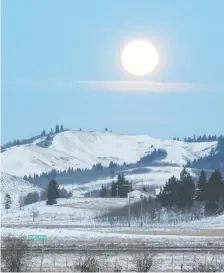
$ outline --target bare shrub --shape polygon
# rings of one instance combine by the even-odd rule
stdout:
[[[3,271],[14,272],[21,272],[21,270],[27,267],[28,257],[27,253],[28,247],[28,243],[25,237],[20,237],[18,238],[11,235],[2,238],[2,246],[1,255],[2,267]]]
[[[135,262],[136,266],[135,271],[138,272],[149,272],[151,268],[152,268],[154,255],[146,252],[142,254],[141,254],[136,258]]]
[[[32,209],[31,214],[34,222],[35,218],[37,218],[39,215],[39,211],[34,207],[32,207]]]
[[[204,263],[199,261],[196,261],[192,268],[192,272],[219,272],[223,269],[223,265],[224,265],[222,262],[217,262],[217,261],[215,262],[213,258],[211,262]]]
[[[114,262],[112,266],[112,270],[110,271],[115,272],[122,272],[123,271],[122,266],[123,265],[120,265],[116,262]]]
[[[74,265],[74,271],[77,272],[99,272],[100,270],[99,261],[95,258],[97,257],[91,256],[87,256],[83,258],[81,256],[78,260]]]

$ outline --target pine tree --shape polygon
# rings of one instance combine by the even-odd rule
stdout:
[[[157,199],[161,204],[164,207],[172,208],[173,207],[179,207],[180,201],[180,184],[178,180],[175,176],[171,176],[173,177],[169,178],[165,185],[160,192],[160,193],[157,197]]]
[[[180,174],[180,180],[183,181],[185,177],[187,177],[189,174],[186,169],[185,166],[184,166]]]
[[[105,198],[106,196],[107,198],[107,191],[106,187],[102,185],[101,187],[100,196],[101,197]]]
[[[42,137],[46,135],[46,131],[44,129],[41,134]]]
[[[56,125],[55,129],[55,133],[59,133],[60,132],[59,127],[59,125]]]
[[[182,180],[180,180],[180,208],[185,210],[189,209],[192,205],[194,200],[195,194],[195,185],[193,180],[190,174],[185,170],[184,171],[182,176]]]
[[[115,171],[112,169],[110,172],[110,178],[114,178],[115,176]]]
[[[110,195],[112,197],[116,197],[117,195],[117,184],[113,181],[111,186]]]
[[[198,181],[197,183],[197,187],[196,200],[202,202],[204,202],[206,199],[206,192],[207,182],[206,173],[202,170]]]
[[[50,205],[58,203],[56,201],[57,198],[59,198],[59,193],[58,186],[55,180],[51,180],[48,186],[47,195],[48,200],[47,201],[47,205]]]
[[[60,132],[63,132],[64,130],[63,125],[61,125],[60,128]]]
[[[122,198],[126,198],[128,196],[129,188],[129,183],[125,178],[123,173],[119,173],[117,179],[116,186],[118,186],[118,196]],[[130,191],[132,191],[132,187],[130,187]]]
[[[220,205],[220,199],[221,201],[224,195],[224,184],[221,172],[217,169],[212,174],[207,184],[206,191],[206,205],[205,207],[208,215],[214,214],[218,213]]]
[[[7,193],[5,196],[5,209],[7,210],[11,208],[12,201],[11,200],[11,196]]]

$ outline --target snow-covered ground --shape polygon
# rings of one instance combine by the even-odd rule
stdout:
[[[122,207],[127,203],[127,199],[123,198],[71,198],[69,199],[58,199],[57,204],[51,206],[47,206],[45,201],[38,202],[30,205],[25,206],[21,208],[13,209],[3,215],[1,220],[2,224],[10,223],[17,224],[30,224],[34,226],[37,224],[40,225],[45,225],[49,224],[60,225],[64,224],[69,225],[90,225],[95,223],[94,218],[101,213],[103,213],[112,208]],[[33,222],[33,208],[39,212],[39,216]]]
[[[155,139],[146,135],[138,135],[138,136],[110,133],[112,132],[101,132],[67,131],[57,134],[54,138],[52,144],[49,148],[42,148],[37,145],[38,140],[31,144],[11,147],[1,154],[2,166],[2,171],[13,175],[20,176],[38,174],[50,171],[53,169],[60,170],[64,170],[70,167],[77,168],[91,168],[93,164],[100,163],[106,166],[111,161],[118,163],[135,163],[143,156],[155,148],[161,148],[167,150],[168,156],[162,161],[165,163],[172,163],[181,166],[186,163],[187,160],[191,160],[208,155],[212,148],[216,147],[217,142],[187,143],[179,141]]]
[[[110,229],[116,232],[116,229],[125,228],[127,227],[127,222],[107,222],[106,220],[102,221],[97,220],[96,217],[103,214],[113,208],[119,208],[129,203],[127,198],[73,198],[66,199],[58,199],[58,203],[51,206],[47,206],[45,201],[39,202],[19,208],[15,208],[8,211],[8,213],[2,213],[1,221],[3,226],[7,224],[11,224],[21,226],[27,226],[33,228],[38,227],[45,227],[63,229],[69,228],[90,226],[99,228],[107,226],[109,231]],[[158,230],[162,229],[176,231],[180,230],[183,231],[213,229],[224,229],[224,215],[216,216],[202,219],[202,220],[189,221],[183,219],[178,221],[177,219],[173,222],[167,221],[167,215],[161,215],[161,223],[148,223],[144,222],[144,227],[140,228],[139,222],[133,217],[131,223],[132,229],[141,231]],[[38,211],[39,215],[33,220],[33,210]],[[131,203],[136,201],[131,199]]]
[[[11,198],[12,204],[11,206],[13,210],[13,208],[17,208],[19,204],[19,197],[22,196],[20,197],[27,195],[28,193],[35,192],[35,191],[39,192],[42,190],[37,186],[33,185],[27,181],[17,178],[9,174],[1,172],[0,174],[1,178],[1,211],[4,212],[4,202],[5,194],[9,194]]]
[[[223,253],[201,253],[197,254],[193,253],[188,253],[184,254],[180,253],[169,253],[165,252],[159,253],[152,258],[153,262],[152,265],[151,272],[181,272],[181,264],[183,264],[183,269],[192,272],[192,268],[200,264],[213,264],[217,268],[217,272],[221,272],[223,261]],[[115,270],[122,272],[136,272],[137,259],[142,257],[142,253],[138,254],[112,253],[109,254],[105,253],[105,254],[97,255],[96,258],[99,264],[100,268],[100,272],[115,272]],[[46,253],[43,257],[42,267],[44,271],[53,272],[74,272],[75,268],[74,264],[79,264],[80,257],[85,260],[86,255],[82,254],[66,253]],[[30,271],[36,269],[37,272],[40,267],[41,261],[41,257],[34,253],[30,265]]]
[[[146,186],[154,185],[159,187],[164,185],[168,180],[168,179],[174,175],[175,177],[179,177],[182,167],[176,167],[164,166],[162,167],[148,167],[149,171],[148,173],[136,174],[129,174],[125,175],[126,179],[133,184],[133,188],[136,189],[142,189],[142,187],[148,185]],[[94,181],[89,182],[81,185],[73,184],[64,185],[60,186],[63,187],[67,190],[73,192],[73,196],[82,196],[87,192],[100,189],[102,185],[112,184],[111,183],[116,179],[112,178],[108,178],[104,179],[101,179]],[[193,175],[193,171],[190,169],[187,170]]]

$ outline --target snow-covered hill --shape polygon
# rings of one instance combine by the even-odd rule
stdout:
[[[38,174],[50,171],[53,169],[60,170],[64,170],[70,167],[77,168],[91,168],[93,164],[100,163],[106,166],[111,161],[118,163],[135,163],[146,153],[159,148],[165,149],[168,153],[167,157],[162,161],[165,163],[172,163],[181,166],[186,163],[187,160],[191,160],[208,155],[212,148],[216,148],[217,142],[187,143],[179,141],[155,139],[146,135],[140,135],[136,136],[119,134],[108,132],[101,132],[68,131],[57,134],[53,139],[51,145],[47,148],[38,147],[38,142],[43,141],[43,138],[38,140],[30,144],[12,147],[1,153],[2,165],[2,171],[13,175],[20,176]]]
[[[2,213],[4,210],[4,202],[5,194],[9,194],[11,198],[12,202],[12,208],[14,208],[18,207],[19,201],[19,197],[27,195],[27,194],[35,191],[39,192],[42,190],[38,187],[33,185],[27,181],[20,179],[8,174],[1,172],[1,205]]]
[[[161,166],[163,167],[148,167],[149,172],[147,173],[141,173],[137,174],[129,173],[131,174],[126,174],[125,177],[128,181],[132,183],[134,189],[138,189],[142,190],[143,186],[153,186],[151,185],[157,186],[159,191],[159,187],[163,186],[168,180],[168,179],[174,175],[177,179],[180,175],[181,170],[182,172],[182,167]],[[115,178],[109,178],[108,176],[108,178],[96,180],[83,184],[73,184],[61,185],[61,187],[63,187],[67,190],[73,192],[73,196],[81,197],[83,196],[90,191],[99,190],[100,190],[102,185],[106,186],[111,184],[114,179]],[[194,176],[195,175],[194,170],[189,168],[190,169],[187,169],[192,176]]]

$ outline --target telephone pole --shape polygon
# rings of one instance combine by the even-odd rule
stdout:
[[[128,208],[128,227],[130,227],[131,212],[130,196],[130,188],[132,188],[132,184],[126,184],[122,185],[119,186],[125,186],[129,187],[128,200],[128,205],[129,203]],[[118,189],[119,185],[118,184],[116,190],[117,188],[117,198],[118,196]]]
[[[142,228],[143,224],[143,194],[141,194],[140,198],[141,196],[141,206],[140,217],[140,222],[141,220],[140,224]]]
[[[130,189],[132,186],[132,184],[126,184],[121,186],[125,186],[129,187],[128,200],[128,205],[129,203],[128,210],[128,227],[130,227],[131,212],[130,196]]]

